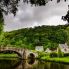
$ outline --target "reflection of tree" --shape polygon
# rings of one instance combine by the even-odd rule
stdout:
[[[44,62],[44,69],[50,69],[50,62],[46,62],[45,64]]]
[[[44,63],[43,63],[40,61],[38,61],[38,65],[37,65],[36,69],[38,68],[39,69],[44,69],[45,67],[44,68]]]
[[[21,60],[17,60],[19,59],[15,60],[17,59],[13,60],[0,60],[0,69],[13,69],[19,66],[21,62]]]
[[[52,63],[51,61],[50,68],[51,69],[64,69],[64,65],[60,63]]]
[[[27,63],[31,65],[34,64],[35,60],[34,58],[32,59],[28,59],[28,62]]]

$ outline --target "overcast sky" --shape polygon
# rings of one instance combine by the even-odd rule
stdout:
[[[65,24],[68,22],[61,20],[61,17],[65,15],[67,12],[68,8],[69,0],[66,1],[68,2],[64,2],[64,0],[60,0],[63,1],[57,4],[56,1],[57,0],[53,0],[51,3],[50,1],[45,5],[47,6],[38,7],[34,7],[36,6],[31,7],[30,4],[23,4],[21,1],[19,4],[18,10],[19,9],[17,12],[17,14],[14,18],[13,14],[10,14],[6,16],[7,15],[4,15],[4,19],[5,23],[4,27],[4,31],[8,31],[24,28],[31,27],[45,25],[60,25]]]

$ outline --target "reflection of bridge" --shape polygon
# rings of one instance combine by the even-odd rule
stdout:
[[[0,47],[0,53],[6,52],[10,53],[8,52],[15,53],[19,56],[19,58],[23,59],[27,59],[29,57],[34,57],[35,58],[39,55],[35,52],[33,52],[27,49],[20,48],[10,47]]]
[[[22,60],[21,64],[16,67],[15,69],[36,69],[38,62],[38,60],[33,59],[31,60]],[[31,64],[28,62],[33,62]]]

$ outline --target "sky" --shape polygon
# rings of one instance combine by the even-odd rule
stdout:
[[[19,29],[23,28],[27,28],[32,27],[32,28],[36,26],[48,25],[52,26],[51,25],[57,26],[55,25],[63,25],[67,23],[67,22],[62,20],[61,17],[65,15],[66,15],[68,9],[69,1],[69,0],[66,1],[68,2],[64,2],[64,0],[61,0],[61,2],[57,4],[56,2],[58,1],[54,0],[52,2],[50,1],[45,5],[47,6],[40,6],[42,7],[38,6],[39,7],[32,6],[29,4],[23,4],[22,1],[20,1],[17,13],[15,17],[14,18],[13,14],[3,15],[4,17],[4,25],[5,23],[4,27],[4,31],[10,31]]]

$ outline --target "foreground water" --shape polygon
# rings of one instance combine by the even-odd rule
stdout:
[[[25,60],[11,59],[13,60],[6,59],[8,60],[4,59],[0,59],[0,69],[69,69],[69,65],[67,64],[58,63],[50,62],[39,61],[34,59],[30,60],[32,59],[26,60]]]

